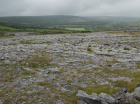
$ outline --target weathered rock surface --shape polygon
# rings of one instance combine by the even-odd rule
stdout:
[[[82,100],[88,104],[101,104],[101,101],[97,95],[98,94],[93,93],[95,94],[89,95],[87,94],[81,90],[80,89],[76,95],[77,96],[81,98]]]
[[[64,103],[65,98],[69,98],[73,92],[77,91],[79,85],[83,88],[98,85],[110,85],[118,80],[129,81],[133,79],[131,76],[125,76],[124,72],[129,72],[125,74],[128,75],[128,73],[139,72],[140,70],[138,65],[140,60],[140,36],[136,34],[131,35],[127,34],[109,33],[109,34],[104,32],[90,33],[64,34],[42,35],[27,35],[27,33],[13,33],[17,36],[5,37],[0,38],[0,91],[3,95],[0,99],[2,103],[8,94],[8,98],[13,99],[12,101],[18,104],[24,103],[21,101],[16,101],[23,99],[25,103],[32,103],[29,101],[33,101],[33,104],[40,103],[42,99],[43,104],[55,104]],[[116,96],[120,96],[116,101],[123,101],[120,99],[129,99],[126,101],[132,101],[133,95],[138,96],[136,93],[127,93],[122,91]],[[93,93],[90,97],[90,100],[94,100],[91,98],[100,98],[99,103],[108,103],[104,101],[112,102],[111,101],[106,99],[112,97],[111,95],[102,95],[102,101],[100,97]],[[51,57],[45,57],[46,58],[50,58],[51,61],[48,65],[45,61],[42,65],[39,61],[43,60],[36,60],[34,57],[44,58],[45,54]],[[27,95],[28,99],[23,98],[21,97]],[[89,48],[93,51],[88,51],[87,48]],[[64,99],[63,94],[67,93]]]
[[[140,87],[137,87],[133,93],[134,94],[132,94],[126,91],[128,90],[124,88],[125,89],[122,89],[118,92],[116,94],[108,95],[105,93],[101,93],[98,95],[95,93],[94,93],[91,95],[89,95],[84,92],[80,90],[79,89],[78,93],[75,95],[81,98],[85,103],[90,104],[130,104],[134,102],[140,101]]]
[[[133,92],[135,98],[138,100],[140,100],[140,87],[138,87],[134,90],[134,94]]]
[[[101,100],[101,103],[103,104],[103,102],[106,102],[107,104],[111,104],[115,103],[115,99],[109,95],[108,95],[104,93],[100,93],[99,96]]]
[[[115,99],[117,100],[115,101],[122,104],[125,103],[126,95],[125,95],[127,91],[125,88],[123,89],[121,89],[118,93],[110,95]]]

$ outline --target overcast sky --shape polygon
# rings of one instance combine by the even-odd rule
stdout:
[[[0,0],[0,16],[30,16],[49,15],[67,15],[84,16],[123,16],[136,17],[140,17],[140,0]]]

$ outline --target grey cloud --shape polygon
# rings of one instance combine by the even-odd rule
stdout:
[[[4,16],[8,16],[21,15],[22,13],[22,12],[26,11],[26,9],[23,5],[27,4],[26,3],[25,1],[21,0],[1,0],[0,3],[0,17],[1,15]]]
[[[139,3],[140,5],[140,0],[0,0],[0,16],[24,16],[30,15],[28,16],[37,15],[67,15],[92,16],[140,16],[140,8]]]

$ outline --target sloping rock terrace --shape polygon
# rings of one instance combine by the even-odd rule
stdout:
[[[108,85],[112,88],[120,88],[116,83],[121,80],[127,82],[132,83],[135,77],[133,75],[140,72],[140,68],[139,64],[140,58],[140,38],[139,34],[128,34],[124,33],[122,34],[114,33],[110,34],[103,32],[98,32],[96,33],[87,33],[83,34],[79,33],[75,34],[68,34],[46,35],[29,35],[25,34],[26,36],[17,33],[16,36],[6,37],[1,37],[0,40],[0,102],[5,102],[8,98],[14,103],[20,104],[23,103],[35,103],[51,104],[55,103],[59,104],[75,103],[77,102],[75,94],[78,90],[96,86],[99,85]],[[103,97],[110,96],[102,93],[99,97]]]

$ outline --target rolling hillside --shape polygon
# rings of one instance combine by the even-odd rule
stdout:
[[[21,27],[24,28],[24,27],[29,28],[29,27],[34,28],[51,28],[59,30],[65,29],[74,30],[78,29],[80,30],[97,31],[115,30],[123,30],[127,29],[131,30],[140,28],[140,18],[130,17],[103,17],[105,16],[100,17],[94,16],[96,17],[85,17],[71,16],[57,15],[53,15],[51,16],[24,16],[6,17],[0,17],[0,24],[1,26],[5,26],[6,23],[7,24],[14,24],[13,25],[12,26],[10,25],[6,25],[12,27],[17,28]]]

